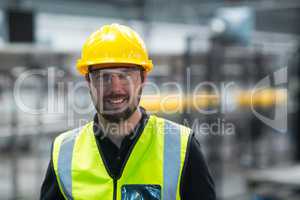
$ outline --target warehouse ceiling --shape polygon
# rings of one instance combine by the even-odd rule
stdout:
[[[300,34],[300,26],[298,25],[300,20],[300,1],[296,0],[277,1],[275,0],[254,0],[250,1],[242,0],[188,0],[184,1],[176,0],[87,0],[83,1],[79,0],[12,0],[0,0],[0,7],[3,9],[10,7],[16,7],[36,10],[41,12],[60,13],[80,15],[91,16],[112,17],[113,18],[143,20],[147,22],[156,21],[196,24],[208,24],[217,9],[226,6],[249,6],[255,10],[256,20],[256,29],[262,31],[281,32],[283,33]]]

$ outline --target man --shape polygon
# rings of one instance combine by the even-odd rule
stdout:
[[[63,133],[55,139],[52,149],[52,156],[42,188],[40,199],[47,200],[74,199],[135,200],[157,200],[161,199],[168,200],[215,200],[214,184],[201,152],[199,143],[189,128],[183,126],[147,113],[139,104],[143,86],[153,65],[149,58],[144,44],[136,32],[128,27],[116,24],[104,26],[90,36],[83,47],[81,59],[77,62],[77,68],[80,73],[85,76],[90,91],[91,97],[97,112],[93,121],[80,128]]]

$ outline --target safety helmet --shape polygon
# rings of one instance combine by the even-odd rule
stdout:
[[[147,72],[151,71],[153,66],[152,62],[149,58],[144,42],[136,32],[130,28],[126,26],[117,24],[113,24],[109,25],[104,25],[101,29],[96,31],[90,35],[83,46],[81,57],[77,62],[77,69],[80,74],[84,75],[88,73],[88,66],[95,65],[100,68],[119,66],[121,65],[126,67],[139,65]]]

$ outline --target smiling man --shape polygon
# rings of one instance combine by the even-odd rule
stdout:
[[[147,79],[147,75],[153,66],[143,42],[136,32],[129,27],[116,24],[104,26],[89,37],[84,45],[81,58],[77,63],[77,68],[80,74],[85,76],[95,108],[97,112],[93,121],[81,127],[62,134],[55,138],[52,149],[51,159],[45,179],[42,186],[40,199],[47,200],[73,199],[90,200],[180,200],[215,200],[214,184],[200,149],[200,145],[192,131],[186,127],[148,113],[139,104],[144,84]]]

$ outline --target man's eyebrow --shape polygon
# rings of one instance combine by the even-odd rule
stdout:
[[[142,70],[138,67],[130,67],[132,68],[124,67],[117,68],[113,67],[115,68],[111,67],[113,68],[97,69],[98,68],[94,69],[91,69],[90,72],[97,72],[95,71],[102,72],[123,72],[127,73],[125,72],[137,71]]]
[[[120,69],[104,69],[103,72],[126,72],[131,71],[125,68],[123,69],[124,68]]]
[[[108,68],[106,72],[125,72],[126,73],[127,72],[138,71],[138,68],[121,68],[117,69],[112,69],[108,70]]]

